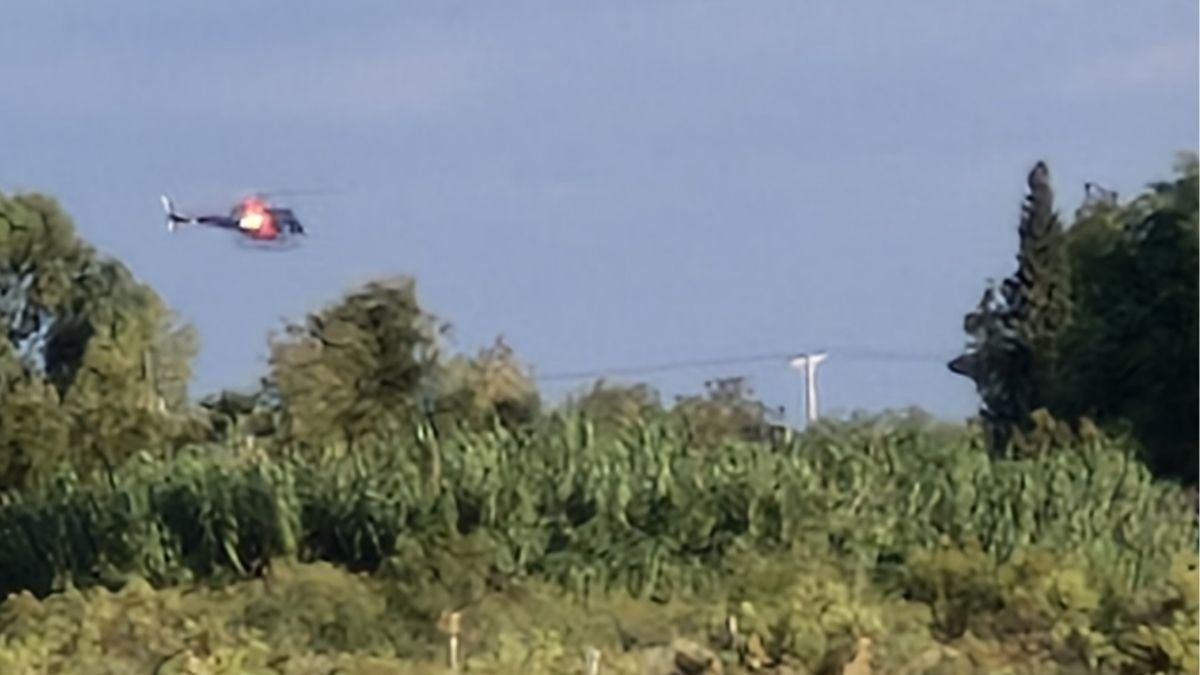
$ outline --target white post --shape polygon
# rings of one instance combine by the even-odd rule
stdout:
[[[807,388],[806,392],[807,414],[807,419],[806,424],[810,424],[816,421],[818,417],[818,407],[816,377],[816,367],[828,356],[823,353],[809,356],[806,360],[806,382]]]
[[[585,651],[585,669],[586,675],[598,675],[600,666],[601,653],[598,649],[588,646]]]
[[[448,657],[450,670],[457,673],[460,669],[460,644],[461,622],[461,612],[444,610],[438,621],[438,629],[449,636]]]
[[[818,402],[816,380],[816,367],[828,357],[827,353],[821,353],[805,354],[793,358],[790,363],[792,367],[803,371],[805,378],[805,420],[806,428],[818,419]]]

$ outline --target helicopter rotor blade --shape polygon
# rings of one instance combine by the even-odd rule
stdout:
[[[305,188],[281,188],[261,190],[255,190],[250,193],[274,198],[279,197],[328,196],[346,192],[346,190],[341,188],[325,187],[309,187]]]

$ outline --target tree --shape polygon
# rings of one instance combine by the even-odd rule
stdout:
[[[948,364],[951,371],[973,379],[982,400],[981,416],[989,433],[991,451],[998,454],[1006,450],[1014,433],[1029,428],[1033,411],[1053,407],[1061,369],[1059,344],[1072,316],[1070,293],[1071,275],[1064,230],[1055,212],[1048,167],[1040,160],[1030,172],[1027,181],[1029,189],[1018,228],[1019,242],[1017,271],[1001,283],[998,290],[990,284],[975,310],[966,316],[963,327],[969,338],[968,351]]]
[[[1195,154],[1187,154],[1176,164],[1176,179],[1151,183],[1143,194],[1122,205],[1114,193],[1092,189],[1067,230],[1060,228],[1051,208],[1047,172],[1035,167],[1022,223],[1018,273],[997,288],[989,286],[975,311],[967,315],[963,326],[971,339],[967,352],[950,363],[951,371],[973,378],[982,398],[981,414],[993,451],[1007,448],[1014,432],[1031,431],[1035,411],[1041,409],[1052,418],[1079,424],[1086,418],[1114,430],[1128,429],[1141,444],[1150,467],[1159,474],[1197,483],[1197,431],[1200,426],[1200,343],[1196,334],[1200,321],[1198,283],[1200,268],[1197,186],[1200,178]]]
[[[1029,349],[1030,411],[1051,406],[1055,395],[1055,385],[1061,373],[1059,343],[1070,322],[1071,314],[1071,274],[1064,229],[1054,210],[1053,197],[1048,168],[1039,161],[1029,175],[1030,194],[1026,201],[1019,230],[1020,244],[1015,286],[1005,298],[1014,315],[1019,338]]]
[[[67,301],[78,272],[96,253],[77,239],[72,222],[53,200],[42,195],[17,195],[9,199],[0,193],[0,323],[10,344],[21,358],[35,360],[41,366],[40,351],[44,344],[45,334],[57,313]]]
[[[435,407],[439,413],[450,413],[457,417],[460,424],[477,428],[484,426],[495,420],[511,428],[531,423],[540,411],[540,396],[528,371],[517,359],[513,350],[499,337],[491,347],[482,350],[472,359],[458,354],[438,371],[441,391]]]
[[[1085,204],[1068,232],[1074,272],[1075,314],[1071,330],[1063,337],[1066,362],[1061,408],[1071,417],[1087,416],[1106,426],[1128,425],[1145,448],[1150,466],[1159,474],[1197,482],[1197,442],[1200,378],[1198,327],[1198,276],[1200,268],[1197,185],[1199,176],[1196,155],[1184,155],[1176,165],[1176,180],[1152,183],[1146,192],[1125,205],[1107,202]]]
[[[755,397],[752,389],[743,377],[717,378],[705,383],[706,396],[693,396],[679,397],[670,412],[673,417],[682,421],[688,430],[692,443],[698,447],[713,447],[734,439],[763,441],[772,437],[773,425],[771,421],[772,415],[781,411],[774,411]]]
[[[197,342],[194,330],[176,320],[153,290],[137,281],[121,263],[105,257],[77,237],[72,221],[52,198],[34,194],[0,198],[0,326],[5,337],[0,357],[8,374],[0,383],[0,407],[21,412],[23,424],[0,425],[0,444],[19,466],[32,467],[49,458],[68,457],[83,468],[96,464],[110,464],[122,455],[155,446],[173,435],[187,406],[187,383]],[[42,438],[33,438],[18,430],[42,427],[52,430]]]
[[[61,407],[57,392],[43,377],[27,364],[20,361],[9,343],[0,340],[0,492],[19,487],[25,484],[31,476],[63,460],[68,446],[69,423]]]
[[[207,417],[207,439],[216,442],[235,442],[245,447],[252,447],[261,440],[269,443],[277,436],[280,426],[280,408],[273,399],[268,382],[264,382],[260,389],[250,392],[242,392],[226,390],[205,397],[199,402]]]
[[[647,384],[619,385],[603,380],[597,380],[590,389],[580,395],[569,398],[564,406],[566,410],[579,412],[594,422],[601,428],[617,428],[640,421],[644,421],[663,415],[665,411],[659,393]]]
[[[303,323],[287,323],[283,336],[272,336],[270,343],[270,383],[277,391],[284,414],[284,433],[289,440],[313,444],[336,440],[353,443],[382,429],[406,425],[431,410],[437,396],[438,339],[447,329],[418,305],[414,280],[403,276],[370,282],[346,294],[342,299],[307,317]]]

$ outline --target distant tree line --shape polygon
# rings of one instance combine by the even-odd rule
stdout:
[[[474,355],[451,354],[445,343],[451,327],[421,307],[413,279],[401,276],[370,281],[268,337],[269,365],[258,386],[246,391],[221,391],[194,401],[187,388],[199,343],[196,329],[175,317],[153,289],[137,280],[121,262],[103,255],[77,236],[72,220],[51,197],[38,194],[0,195],[0,432],[0,490],[21,487],[33,476],[64,461],[86,470],[110,469],[135,453],[168,454],[185,444],[227,442],[319,452],[346,451],[398,430],[429,426],[443,433],[501,426],[517,429],[544,413],[541,398],[529,371],[502,338]],[[600,384],[563,407],[589,412],[608,430],[641,416],[671,416],[690,427],[692,440],[700,446],[733,435],[762,438],[773,428],[769,411],[737,377],[711,383],[708,396],[683,398],[667,407],[650,387]]]
[[[500,425],[514,431],[549,413],[528,370],[501,338],[475,355],[451,354],[445,343],[451,327],[421,307],[413,279],[400,277],[372,280],[268,337],[270,367],[252,391],[222,391],[195,401],[187,389],[199,343],[195,329],[175,316],[155,291],[78,237],[71,220],[53,199],[39,194],[0,195],[0,491],[15,488],[60,462],[107,470],[135,452],[169,453],[181,446],[205,442],[232,442],[317,453],[344,452],[397,429],[476,430]],[[1197,169],[1194,155],[1179,163],[1175,180],[1156,184],[1130,202],[1088,201],[1065,227],[1055,210],[1048,168],[1040,163],[1029,176],[1030,193],[1018,228],[1017,270],[997,288],[991,286],[965,321],[968,350],[949,367],[976,382],[981,398],[980,418],[996,456],[1029,451],[1040,415],[1075,425],[1085,419],[1135,436],[1155,472],[1196,482],[1197,424]],[[781,432],[774,415],[738,377],[710,382],[705,393],[665,403],[650,386],[599,383],[560,406],[592,418],[599,433],[621,433],[639,420],[672,421],[693,448],[712,447],[731,437],[766,440]]]

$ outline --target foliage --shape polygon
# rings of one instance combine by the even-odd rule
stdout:
[[[680,419],[687,430],[688,443],[699,448],[717,448],[729,439],[764,440],[771,438],[773,425],[770,420],[775,412],[756,398],[744,378],[732,377],[706,382],[707,397],[693,396],[681,397],[670,411],[671,415]]]
[[[643,383],[629,385],[612,383],[600,378],[586,390],[568,398],[560,409],[567,413],[577,413],[590,420],[600,433],[628,430],[639,422],[654,419],[660,419],[665,412],[659,393],[651,387]]]
[[[1037,409],[1051,408],[1060,371],[1059,342],[1071,316],[1069,266],[1063,229],[1055,212],[1048,168],[1039,161],[1028,175],[1029,190],[1018,229],[1019,243],[1017,271],[1001,283],[999,293],[989,285],[975,311],[967,315],[963,327],[970,338],[967,352],[950,363],[951,371],[974,380],[982,400],[981,416],[990,432],[990,447],[995,454],[1006,451],[1015,431],[1027,429],[1031,414]]]
[[[53,199],[43,195],[21,194],[10,198],[0,195],[0,315],[5,335],[12,346],[23,356],[29,356],[43,345],[47,324],[68,300],[75,279],[95,254],[91,248],[77,239],[72,222]]]
[[[403,430],[431,421],[439,428],[486,428],[497,422],[512,427],[528,424],[540,413],[540,399],[529,373],[502,338],[473,357],[458,355],[446,360],[440,340],[450,329],[419,306],[414,281],[406,276],[367,282],[299,323],[287,324],[284,335],[271,339],[271,374],[251,406],[222,407],[222,428],[237,427],[236,421],[248,415],[255,420],[248,423],[280,442],[319,448],[336,441],[350,447],[378,435]],[[207,406],[215,411],[223,406],[215,399]]]
[[[437,612],[412,612],[413,605],[460,611],[460,650],[469,672],[503,674],[580,672],[589,649],[601,655],[601,672],[669,674],[682,657],[717,659],[725,672],[843,673],[842,666],[866,653],[873,673],[1108,673],[1195,672],[1195,572],[1178,563],[1169,578],[1119,602],[1097,602],[1097,591],[1079,584],[1086,574],[1073,563],[1056,564],[1037,549],[998,565],[976,550],[960,554],[948,549],[929,552],[904,579],[913,591],[907,599],[808,555],[744,556],[718,592],[688,595],[663,604],[616,593],[580,602],[541,582],[526,581],[486,593],[467,605],[449,605],[425,579],[389,575],[357,575],[327,564],[277,563],[264,578],[220,587],[191,583],[160,590],[133,576],[119,590],[71,588],[42,600],[24,591],[0,602],[0,671],[30,673],[160,672],[180,674],[323,675],[328,672],[409,674],[443,672],[448,641]],[[972,589],[996,601],[969,619],[973,629],[951,638],[943,634],[935,616]],[[977,582],[954,576],[965,569],[993,570]]]
[[[24,194],[8,198],[0,194],[0,328],[6,339],[0,341],[0,407],[10,419],[0,426],[1,489],[19,486],[42,466],[68,455],[83,468],[93,465],[109,466],[140,449],[161,447],[183,431],[191,362],[198,346],[194,330],[177,320],[151,288],[136,281],[122,264],[102,256],[76,236],[73,223],[54,200],[42,195]]]
[[[935,645],[929,626],[930,614],[928,608],[882,592],[860,575],[848,574],[837,565],[812,555],[807,550],[797,550],[792,555],[767,558],[749,555],[739,557],[736,574],[721,591],[741,633],[755,638],[762,661],[811,667],[824,661],[843,660],[859,639],[866,638],[877,644],[875,666],[891,673]]]
[[[270,439],[280,432],[282,424],[280,410],[270,396],[266,386],[257,391],[245,392],[225,390],[206,397],[199,402],[206,415],[207,440],[232,444],[240,443],[252,448],[258,439]]]
[[[66,459],[70,422],[61,409],[57,391],[33,369],[0,353],[0,366],[5,371],[0,378],[0,488],[24,485],[31,476]],[[5,345],[0,342],[0,352],[4,351]]]
[[[921,552],[901,571],[899,584],[906,598],[928,605],[934,616],[930,626],[939,640],[968,649],[990,644],[995,668],[1021,654],[1043,670],[1074,664],[1086,666],[1087,672],[1135,673],[1152,672],[1193,672],[1197,667],[1197,629],[1195,606],[1196,570],[1194,553],[1177,552],[1168,573],[1138,593],[1112,587],[1102,571],[1074,555],[1064,556],[1035,548],[1024,550],[1000,564],[976,548],[946,548]]]
[[[934,444],[921,431],[881,428],[797,437],[787,446],[731,441],[715,452],[695,453],[668,424],[644,425],[624,437],[598,438],[583,418],[549,419],[531,432],[491,431],[440,437],[424,431],[361,447],[357,453],[317,459],[200,447],[163,462],[147,456],[128,462],[109,476],[81,477],[69,470],[9,498],[0,508],[0,592],[29,588],[44,595],[69,581],[90,585],[134,573],[159,583],[214,574],[254,575],[276,557],[334,561],[358,569],[377,569],[390,559],[428,560],[440,548],[465,561],[464,542],[473,542],[475,577],[542,577],[584,596],[616,588],[659,599],[714,583],[732,553],[803,550],[831,557],[854,569],[869,570],[947,541],[957,546],[975,545],[999,562],[1032,544],[1059,552],[1078,551],[1119,589],[1137,589],[1163,575],[1173,553],[1195,545],[1196,529],[1190,506],[1177,488],[1157,483],[1118,443],[1095,434],[1055,453],[1019,461],[989,462],[973,436],[956,445]]]
[[[993,434],[993,448],[1023,450],[1023,443],[1010,444],[1030,431],[1038,408],[1074,424],[1087,417],[1112,430],[1130,428],[1146,452],[1147,461],[1157,474],[1198,482],[1196,431],[1200,423],[1200,325],[1198,279],[1200,267],[1197,185],[1200,176],[1195,155],[1185,155],[1177,165],[1175,180],[1152,183],[1144,193],[1122,205],[1111,193],[1102,199],[1089,198],[1064,233],[1051,210],[1046,174],[1035,167],[1022,225],[1018,272],[996,288],[988,287],[976,310],[967,316],[964,327],[972,339],[967,352],[950,363],[951,370],[976,381],[982,400],[982,417]]]
[[[303,323],[287,323],[283,336],[273,336],[270,342],[271,385],[277,390],[285,418],[285,432],[288,438],[317,445],[337,439],[351,444],[390,424],[406,423],[429,407],[426,392],[432,388],[440,329],[434,318],[419,307],[413,279],[399,277],[371,282],[346,294],[341,300],[307,316]]]
[[[247,582],[221,589],[194,587],[155,592],[143,579],[133,578],[117,592],[97,588],[83,592],[71,589],[40,602],[27,594],[11,596],[0,608],[0,672],[42,673],[61,672],[153,672],[197,675],[223,673],[231,675],[275,673],[324,675],[339,666],[358,673],[379,664],[390,666],[385,672],[423,672],[398,660],[404,650],[395,643],[391,632],[404,626],[393,616],[395,599],[379,585],[324,565],[308,566],[281,566],[269,582]],[[100,662],[106,670],[94,670]]]
[[[1196,638],[1200,630],[1198,619],[1200,593],[1196,556],[1190,553],[1178,555],[1174,560],[1166,583],[1156,588],[1153,594],[1147,593],[1131,600],[1131,608],[1119,614],[1114,623],[1118,631],[1117,648],[1131,659],[1143,663],[1157,672],[1172,670],[1182,672],[1195,672],[1200,669],[1200,646]]]
[[[1195,154],[1181,159],[1175,180],[1153,183],[1148,191],[1124,205],[1099,203],[1082,210],[1069,233],[1075,270],[1076,310],[1072,330],[1064,337],[1065,383],[1060,406],[1068,417],[1088,416],[1103,425],[1117,427],[1127,423],[1147,450],[1149,464],[1159,474],[1197,482],[1197,429],[1200,425],[1200,339],[1198,335],[1200,299],[1200,232],[1197,184],[1200,177]]]
[[[94,672],[97,660],[115,672],[236,673],[431,672],[440,655],[439,616],[462,611],[468,667],[474,672],[531,673],[576,670],[586,649],[598,648],[614,672],[657,672],[719,656],[727,667],[831,673],[867,658],[882,672],[1194,672],[1197,667],[1196,511],[1179,486],[1157,481],[1132,451],[1138,440],[1158,473],[1196,476],[1197,169],[1192,157],[1179,177],[1128,203],[1089,204],[1063,236],[1043,164],[1035,167],[1022,220],[1017,272],[966,318],[972,344],[951,368],[977,381],[987,432],[933,424],[916,414],[823,421],[800,435],[778,434],[769,411],[738,378],[709,382],[707,395],[683,398],[667,409],[650,388],[598,386],[554,413],[545,411],[527,370],[502,339],[473,357],[444,358],[440,338],[448,329],[420,307],[411,278],[366,283],[271,339],[271,371],[256,392],[220,392],[193,409],[186,390],[197,339],[150,288],[79,240],[67,215],[43,195],[0,196],[0,593],[14,593],[0,607],[0,672]],[[729,620],[739,628],[718,639],[704,633]],[[997,453],[1012,438],[1020,453]]]
[[[471,428],[486,428],[494,418],[511,429],[530,424],[540,412],[540,399],[536,386],[526,368],[518,361],[513,350],[500,337],[492,346],[481,350],[473,359],[458,354],[440,368],[439,378],[442,391],[436,403],[438,418],[450,417],[454,424]]]

